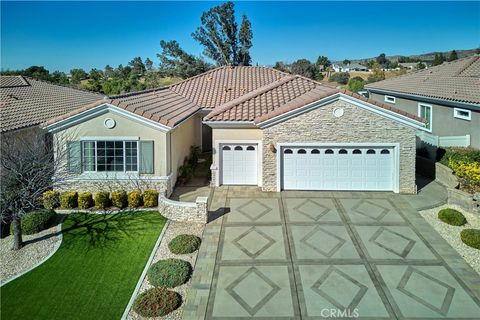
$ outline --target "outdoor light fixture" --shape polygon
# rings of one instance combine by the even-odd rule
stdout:
[[[273,153],[276,153],[276,149],[273,143],[269,143],[268,145],[268,149]]]

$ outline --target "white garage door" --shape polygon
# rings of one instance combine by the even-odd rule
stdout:
[[[282,149],[283,157],[283,189],[288,190],[357,190],[380,191],[392,191],[394,187],[394,151],[393,147],[306,147],[285,147]]]
[[[222,170],[221,169],[222,179],[221,183],[227,185],[257,185],[257,144],[226,144],[221,147],[222,152],[221,154]]]

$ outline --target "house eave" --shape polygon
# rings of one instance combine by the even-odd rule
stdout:
[[[230,129],[234,128],[253,129],[258,128],[253,121],[214,121],[204,120],[203,123],[215,129]]]

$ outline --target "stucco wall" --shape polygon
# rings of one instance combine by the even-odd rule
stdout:
[[[268,191],[275,191],[277,187],[277,156],[280,156],[279,152],[274,153],[267,147],[271,143],[275,144],[284,142],[297,143],[307,142],[330,143],[400,143],[400,193],[415,193],[415,129],[409,127],[369,111],[365,110],[343,101],[337,101],[309,112],[267,128],[263,130],[263,190]],[[344,110],[344,115],[339,118],[333,117],[333,109],[341,106]]]
[[[480,148],[480,112],[471,110],[471,120],[467,120],[459,119],[454,117],[454,107],[442,105],[396,97],[396,103],[391,105],[395,107],[413,114],[418,114],[418,103],[423,103],[432,106],[432,134],[439,136],[462,136],[470,133],[471,145],[476,148]],[[374,93],[370,92],[370,97],[375,100],[382,102],[384,102],[384,94]],[[458,107],[464,109],[464,107]]]

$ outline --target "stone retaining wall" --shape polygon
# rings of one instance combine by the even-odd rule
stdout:
[[[161,214],[165,217],[170,220],[184,222],[190,222],[206,224],[208,221],[208,197],[197,197],[196,202],[185,202],[177,201],[169,199],[165,196],[165,193],[161,193],[159,196],[159,210]]]
[[[447,188],[448,194],[448,204],[458,205],[459,206],[463,209],[467,211],[475,214],[480,215],[480,209],[478,201],[473,201],[473,196],[470,194],[457,189],[451,188]]]

